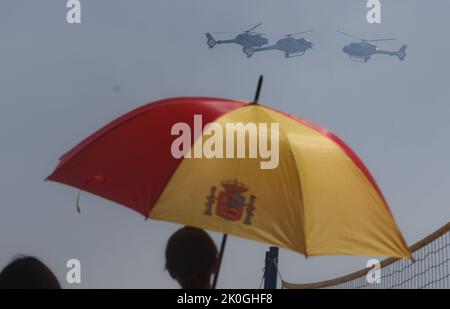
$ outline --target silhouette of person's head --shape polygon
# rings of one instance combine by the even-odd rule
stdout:
[[[178,281],[182,288],[189,289],[204,289],[211,288],[210,280],[212,274],[217,273],[218,263],[218,251],[211,237],[203,230],[191,227],[184,227],[173,234],[168,241],[165,254],[166,258],[166,267],[172,277]]]
[[[33,257],[22,257],[15,260],[5,268],[0,274],[0,289],[61,289],[60,285],[57,279],[47,266],[37,259]]]

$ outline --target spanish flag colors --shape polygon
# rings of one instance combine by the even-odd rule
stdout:
[[[303,119],[257,104],[213,98],[190,97],[168,99],[146,105],[119,118],[89,137],[62,157],[58,166],[48,179],[66,184],[97,195],[130,208],[149,218],[174,222],[238,236],[290,249],[309,256],[322,255],[354,255],[410,257],[410,253],[380,190],[364,164],[346,144],[330,132]]]

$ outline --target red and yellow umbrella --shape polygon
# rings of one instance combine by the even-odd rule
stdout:
[[[330,132],[301,118],[258,104],[233,100],[199,97],[182,97],[163,100],[143,106],[119,118],[93,134],[60,158],[60,163],[48,179],[86,191],[125,206],[149,218],[168,221],[225,233],[290,249],[309,256],[324,255],[356,255],[410,257],[410,253],[378,186],[366,167],[353,151],[341,140]],[[259,135],[267,139],[258,139],[258,154],[252,158],[250,147],[234,157],[227,155],[227,147],[238,146],[238,135],[250,139]],[[268,150],[277,146],[278,158],[272,160],[272,166],[261,150],[263,146]],[[236,139],[228,145],[226,133],[228,124],[234,124]],[[180,132],[190,131],[191,136],[182,138]],[[179,139],[189,142],[189,147],[182,147]],[[201,152],[209,146],[212,154]],[[254,131],[248,124],[255,124],[258,130]],[[259,130],[265,123],[267,131],[263,132]],[[278,127],[278,134],[275,138],[274,129]]]

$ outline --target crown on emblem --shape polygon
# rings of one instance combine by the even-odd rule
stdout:
[[[222,186],[227,192],[238,193],[236,194],[241,194],[245,192],[250,188],[244,184],[240,183],[236,180],[224,180],[220,182]]]
[[[243,193],[249,190],[248,186],[236,180],[224,180],[220,182],[223,189],[216,194],[217,189],[214,185],[210,187],[210,192],[206,199],[204,215],[211,216],[215,215],[223,219],[231,221],[240,221],[246,225],[251,225],[255,209],[255,201],[256,197],[253,195],[246,197]],[[241,219],[245,215],[243,222]],[[214,212],[214,206],[216,207]]]

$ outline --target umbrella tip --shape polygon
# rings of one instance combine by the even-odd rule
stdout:
[[[258,80],[257,87],[254,99],[252,103],[254,104],[258,104],[260,94],[263,82],[263,75],[260,75]]]

